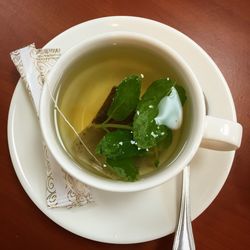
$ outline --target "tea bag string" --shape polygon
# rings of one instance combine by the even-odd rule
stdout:
[[[65,116],[58,106],[57,103],[57,102],[53,96],[52,92],[51,91],[50,87],[47,81],[46,80],[47,84],[48,90],[50,97],[53,102],[55,106],[55,108],[59,113],[68,126],[70,127],[79,140],[86,150],[96,162],[100,166],[102,166],[101,162],[97,159],[93,153],[92,153],[84,142],[79,135],[73,126]],[[99,171],[101,170],[99,169],[98,169]]]

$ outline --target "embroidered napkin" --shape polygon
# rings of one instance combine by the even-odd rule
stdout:
[[[14,63],[29,94],[33,103],[36,113],[39,119],[39,105],[41,92],[47,76],[49,72],[60,56],[60,49],[36,49],[34,44],[29,45],[29,46],[22,48],[10,53],[11,58]],[[86,185],[80,182],[65,172],[55,160],[43,141],[44,158],[47,171],[46,193],[47,207],[69,207],[82,206],[93,202],[93,199],[90,188]]]

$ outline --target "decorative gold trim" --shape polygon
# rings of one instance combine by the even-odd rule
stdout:
[[[48,149],[46,145],[44,143],[43,148],[44,155],[45,163],[45,164],[47,168],[47,173],[46,190],[46,198],[48,207],[56,207],[58,204],[57,199],[56,188],[55,190],[54,180],[51,169],[48,153]]]

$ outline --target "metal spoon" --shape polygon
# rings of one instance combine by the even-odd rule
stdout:
[[[190,167],[186,166],[183,171],[182,176],[182,194],[180,211],[178,224],[177,229],[174,240],[173,246],[172,250],[195,250],[195,244],[192,230],[191,219],[190,207],[189,198],[189,189],[190,171]],[[203,92],[204,97],[206,112],[206,116],[209,112],[209,108],[208,104],[207,99],[204,93]]]
[[[190,167],[186,166],[183,171],[183,174],[182,179],[183,177],[182,186],[182,194],[180,212],[178,225],[177,230],[175,236],[173,247],[173,250],[195,250],[195,246],[192,229],[191,220],[190,210],[189,195],[189,185],[190,171]]]

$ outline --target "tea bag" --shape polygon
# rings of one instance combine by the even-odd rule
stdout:
[[[81,166],[82,166],[88,169],[101,174],[103,171],[103,159],[97,155],[95,155],[95,147],[104,135],[105,134],[103,130],[101,129],[97,129],[93,127],[89,127],[85,129],[84,129],[74,141],[73,144],[73,151],[76,153],[74,154]]]
[[[91,124],[96,124],[104,122],[107,118],[107,112],[114,97],[116,88],[114,86],[110,92],[106,99],[89,126],[83,129],[73,143],[73,150],[78,162],[86,168],[100,175],[114,179],[117,178],[107,167],[104,162],[105,162],[103,157],[95,154],[96,147],[106,132],[102,129],[91,126]]]
[[[47,75],[60,56],[60,49],[36,49],[34,43],[28,46],[10,53],[11,58],[21,76],[22,81],[25,85],[26,89],[30,96],[34,106],[37,116],[39,116],[39,105],[42,88],[46,80]],[[67,207],[82,206],[93,202],[93,199],[90,188],[86,185],[80,182],[65,172],[55,160],[44,142],[43,143],[44,157],[47,170],[46,193],[47,207]]]

